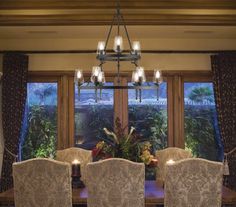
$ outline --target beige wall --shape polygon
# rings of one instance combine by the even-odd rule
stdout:
[[[211,66],[210,65],[210,60],[209,55],[199,54],[201,55],[189,54],[191,55],[169,54],[143,54],[140,63],[146,70],[152,70],[158,68],[162,70],[210,70]],[[62,54],[58,55],[51,55],[47,54],[45,55],[30,55],[30,59],[29,70],[33,71],[38,70],[73,70],[76,68],[80,68],[86,71],[91,71],[92,66],[98,64],[98,61],[96,59],[96,54],[70,54],[66,55]],[[121,71],[129,71],[135,68],[131,63],[121,63]],[[106,63],[104,67],[105,71],[113,71],[117,68],[115,63]]]
[[[142,54],[142,58],[140,64],[148,70],[152,70],[156,68],[163,70],[211,70],[210,61],[210,54]],[[0,50],[92,50],[96,49],[98,39],[83,39],[85,38],[77,39],[58,39],[0,39]],[[236,50],[236,39],[189,39],[183,38],[173,39],[140,39],[141,45],[143,50]],[[93,65],[99,64],[96,59],[96,54],[33,54],[35,55],[30,55],[29,70],[33,71],[38,70],[74,70],[75,68],[79,67],[86,71],[90,71]],[[133,66],[129,63],[123,63],[121,67],[121,71],[128,71],[133,69]],[[105,71],[113,71],[116,69],[116,65],[112,64],[106,64]],[[125,43],[126,47],[127,43]]]

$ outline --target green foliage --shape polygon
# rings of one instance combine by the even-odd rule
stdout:
[[[163,148],[167,147],[167,111],[164,107],[164,110],[161,106],[153,105],[139,105],[141,106],[135,105],[130,105],[129,108],[129,125],[135,127],[140,136],[146,139],[151,143],[153,152],[159,149],[163,149]]]
[[[215,133],[214,124],[213,126],[214,119],[214,115],[216,112],[214,106],[204,105],[186,105],[185,108],[185,145],[186,149],[190,150],[195,157],[199,157],[212,160],[217,160],[217,150]],[[212,102],[214,101],[213,93],[210,87],[195,87],[189,95],[189,99],[195,102],[199,103],[203,103],[203,101],[207,101]]]
[[[75,116],[75,134],[80,137],[83,137],[87,139],[99,140],[103,137],[105,137],[105,134],[103,130],[104,126],[106,126],[109,130],[113,129],[113,114],[114,110],[112,105],[89,105],[85,107],[84,108],[84,105],[82,109],[76,109]]]
[[[198,88],[194,88],[189,95],[189,99],[198,103],[201,103],[206,100],[206,101],[213,102],[214,100],[213,94],[212,90],[208,87],[196,87]]]
[[[56,107],[51,107],[51,108],[44,106],[39,106],[35,105],[30,108],[28,119],[29,126],[28,131],[28,133],[22,147],[22,156],[23,160],[24,160],[37,157],[53,157],[55,156],[56,146],[56,125],[57,127],[56,118]]]
[[[199,157],[208,159],[213,160],[217,160],[217,148],[215,138],[215,134],[212,122],[213,122],[213,118],[215,111],[213,108],[206,107],[188,106],[190,107],[185,107],[185,142],[186,148],[190,149],[192,153],[195,157]]]

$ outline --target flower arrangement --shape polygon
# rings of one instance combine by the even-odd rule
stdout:
[[[142,162],[146,164],[148,166],[154,167],[157,165],[157,161],[151,153],[151,144],[147,141],[143,139],[136,133],[135,132],[135,128],[133,127],[132,126],[127,136],[125,133],[125,128],[122,128],[119,118],[117,118],[115,122],[115,128],[116,133],[113,132],[108,130],[109,129],[104,128],[104,130],[107,136],[107,138],[103,139],[103,141],[98,142],[96,146],[92,151],[93,157],[96,160],[105,159],[115,157],[126,159],[137,162]]]

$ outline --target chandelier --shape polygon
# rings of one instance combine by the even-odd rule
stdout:
[[[74,80],[78,88],[79,98],[80,96],[80,89],[95,89],[95,101],[97,102],[101,97],[101,93],[102,89],[134,89],[136,92],[136,97],[141,103],[141,89],[157,89],[157,101],[158,99],[158,92],[159,86],[162,81],[161,71],[157,70],[154,70],[153,83],[152,85],[148,84],[144,85],[146,81],[145,71],[143,67],[139,66],[138,62],[141,58],[141,49],[140,42],[138,41],[131,42],[125,22],[122,13],[121,14],[119,3],[117,3],[116,12],[114,15],[109,31],[107,36],[106,41],[99,41],[97,48],[97,59],[100,63],[92,68],[92,73],[89,82],[85,83],[83,73],[81,69],[76,69],[75,73]],[[103,67],[106,62],[116,62],[117,74],[117,85],[113,86],[106,86],[105,83],[106,82]],[[134,70],[132,73],[132,85],[121,85],[120,80],[120,63],[124,61],[128,61],[134,66]],[[117,27],[116,34],[114,38],[113,50],[108,50],[107,48],[114,25]],[[120,33],[121,27],[125,28],[124,29],[126,38],[127,38],[129,47],[128,50],[124,50],[123,38]],[[98,90],[100,90],[100,95],[98,98]]]

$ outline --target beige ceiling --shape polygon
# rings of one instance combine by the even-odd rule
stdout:
[[[39,39],[60,38],[93,39],[105,39],[109,29],[109,26],[5,26],[0,28],[0,39]],[[131,38],[146,39],[172,38],[207,39],[211,38],[216,39],[236,39],[236,26],[127,26]],[[113,31],[116,32],[116,27],[114,27]]]

